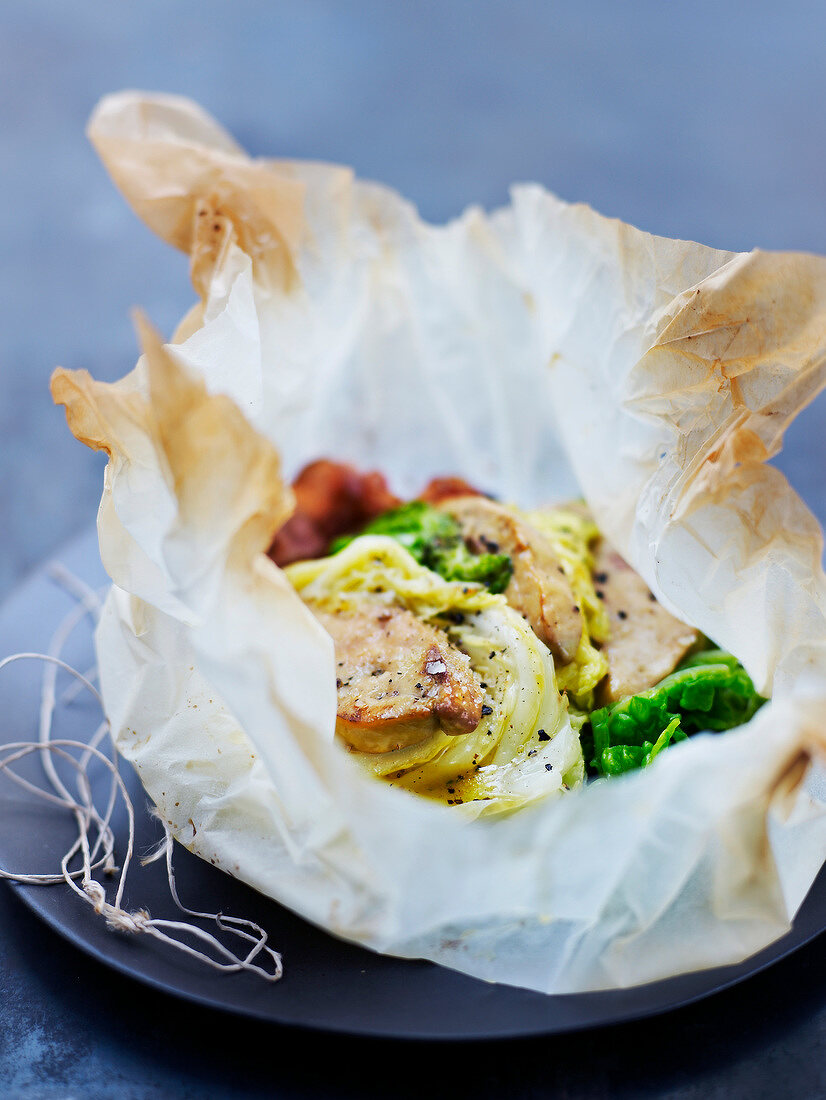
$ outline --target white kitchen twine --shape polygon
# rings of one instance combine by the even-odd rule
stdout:
[[[222,972],[248,971],[274,983],[283,973],[281,955],[267,944],[267,934],[257,923],[237,917],[202,912],[186,907],[179,898],[173,868],[173,838],[163,820],[165,838],[154,853],[142,861],[144,865],[165,857],[170,894],[176,906],[184,915],[214,921],[221,932],[231,934],[250,945],[247,951],[232,950],[210,933],[192,922],[153,918],[145,909],[129,912],[122,903],[128,870],[134,854],[135,810],[117,766],[117,753],[105,718],[87,742],[51,737],[56,701],[57,672],[63,668],[74,680],[59,702],[69,704],[82,689],[90,692],[102,707],[101,696],[92,682],[96,669],[81,673],[62,660],[60,655],[73,631],[87,615],[96,623],[102,605],[97,593],[59,563],[49,566],[48,575],[78,601],[53,635],[47,653],[21,652],[0,660],[0,673],[20,661],[43,661],[38,740],[10,742],[0,746],[0,772],[28,792],[74,814],[78,835],[60,862],[60,874],[26,874],[0,869],[0,878],[22,883],[45,886],[64,883],[96,910],[113,931],[152,936]],[[128,840],[122,867],[116,866],[115,837],[110,822],[120,794],[128,815]],[[111,781],[105,807],[95,806],[87,771],[92,759],[100,762],[109,772]],[[12,766],[33,753],[39,754],[51,791],[24,778]],[[55,770],[55,756],[74,768],[78,795],[72,795]],[[108,902],[105,888],[94,873],[98,871],[117,880],[114,902]],[[184,936],[201,941],[204,951],[184,941]],[[108,735],[111,757],[99,747]],[[79,854],[82,866],[70,870],[70,866]]]

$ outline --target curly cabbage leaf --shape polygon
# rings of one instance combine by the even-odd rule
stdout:
[[[689,734],[703,730],[719,732],[739,726],[748,721],[766,700],[757,693],[748,674],[735,657],[717,648],[696,653],[683,661],[677,670],[650,689],[594,711],[590,716],[591,733],[583,735],[583,745],[590,768],[603,775],[616,775],[649,764],[668,745],[685,739]]]
[[[557,670],[557,680],[561,691],[567,691],[578,708],[589,712],[593,706],[595,688],[608,671],[608,662],[594,643],[601,644],[608,639],[610,628],[609,616],[603,603],[597,596],[592,574],[594,563],[591,547],[601,536],[599,529],[590,517],[571,508],[555,508],[524,513],[529,522],[548,538],[570,585],[582,614],[582,633],[579,645],[572,662]]]
[[[557,689],[551,654],[503,597],[476,586],[447,581],[419,563],[393,536],[359,536],[332,557],[289,565],[284,572],[305,601],[331,612],[352,610],[365,600],[401,605],[429,623],[445,630],[453,643],[470,657],[472,668],[478,673],[485,693],[482,722],[471,733],[450,737],[439,730],[416,745],[381,754],[352,753],[366,768],[397,786],[455,805],[464,805],[472,814],[508,811],[541,797],[580,785],[585,775],[577,722],[572,723],[566,702]]]
[[[384,535],[394,538],[421,564],[448,580],[482,584],[493,593],[504,592],[512,574],[512,563],[507,555],[490,553],[474,554],[465,545],[458,522],[454,518],[422,501],[411,501],[376,517],[362,530],[361,535]],[[330,552],[334,555],[352,542],[355,536],[342,536],[331,543]]]

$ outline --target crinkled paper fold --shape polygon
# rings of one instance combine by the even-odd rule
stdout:
[[[553,992],[624,986],[744,958],[784,933],[826,857],[826,597],[818,523],[768,459],[778,451],[790,420],[822,389],[826,375],[826,259],[806,255],[720,252],[694,243],[657,238],[528,185],[513,188],[510,206],[489,215],[473,208],[447,226],[428,226],[398,194],[329,165],[251,159],[198,107],[178,98],[125,93],[104,99],[92,117],[90,137],[133,208],[161,236],[190,254],[198,303],[166,346],[143,325],[144,354],[132,374],[109,386],[81,372],[57,371],[52,387],[77,437],[109,454],[99,518],[101,556],[113,582],[97,638],[104,701],[119,745],[181,844],[336,934],[392,954],[426,958],[487,979]],[[292,507],[288,479],[303,463],[323,455],[385,470],[397,491],[417,490],[430,475],[452,473],[526,506],[584,493],[604,531],[668,607],[738,656],[771,701],[747,726],[723,736],[700,735],[669,750],[650,768],[503,816],[467,821],[458,812],[372,780],[335,741],[334,649],[264,550]]]

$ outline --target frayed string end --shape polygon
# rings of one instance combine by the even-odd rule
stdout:
[[[0,878],[31,885],[65,884],[100,915],[113,932],[149,935],[221,972],[247,971],[273,983],[283,975],[282,956],[267,944],[267,934],[257,923],[219,913],[213,914],[186,908],[179,898],[173,867],[173,837],[164,821],[164,837],[155,850],[141,860],[143,866],[164,859],[171,898],[180,912],[187,916],[214,922],[221,933],[243,941],[235,952],[210,932],[191,922],[154,918],[143,908],[129,913],[122,904],[127,873],[134,853],[135,810],[118,769],[117,754],[107,721],[102,721],[87,742],[52,738],[52,724],[57,703],[56,682],[59,669],[74,677],[72,687],[61,695],[60,703],[69,704],[80,690],[89,692],[102,707],[101,697],[93,682],[96,669],[81,674],[59,657],[73,630],[88,616],[96,621],[102,605],[100,595],[57,562],[48,567],[49,576],[78,601],[54,634],[47,653],[26,652],[11,655],[0,661],[0,672],[23,660],[44,662],[38,741],[6,743],[0,747],[0,773],[28,792],[73,814],[78,835],[62,858],[59,874],[27,874],[0,869]],[[127,810],[128,825],[126,849],[121,868],[115,860],[115,838],[110,821],[119,796]],[[109,793],[104,808],[95,805],[87,768],[94,759],[110,773]],[[12,765],[32,754],[39,754],[51,791],[19,775]],[[74,769],[77,794],[71,793],[56,771],[56,759]],[[106,888],[94,877],[95,870],[115,879],[113,901],[108,900]],[[100,748],[107,738],[111,756]],[[79,858],[82,866],[70,869]]]

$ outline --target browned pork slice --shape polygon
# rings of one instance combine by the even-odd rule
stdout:
[[[506,553],[512,560],[513,574],[504,594],[509,604],[524,616],[536,634],[550,649],[561,665],[567,663],[575,656],[582,633],[582,615],[559,560],[546,536],[526,521],[516,516],[503,506],[480,496],[467,496],[445,500],[438,506],[457,519],[470,547],[474,552]]]
[[[604,602],[610,618],[610,636],[602,651],[608,660],[609,671],[599,688],[600,703],[605,704],[647,689],[657,683],[670,673],[699,639],[699,632],[678,620],[659,604],[642,578],[602,539],[595,552],[594,580],[597,594]]]
[[[441,728],[446,734],[457,735],[473,731],[481,719],[484,695],[478,675],[471,669],[469,658],[451,645],[445,632],[424,623],[407,610],[393,606],[366,604],[354,612],[332,614],[309,606],[335,642],[338,698],[337,731],[352,747],[367,753],[381,753],[417,743]]]

